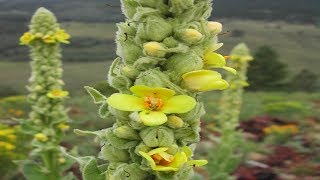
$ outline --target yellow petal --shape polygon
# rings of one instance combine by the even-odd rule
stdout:
[[[209,68],[218,68],[222,67],[226,65],[226,61],[224,57],[221,55],[217,53],[211,52],[209,52],[205,54],[203,59],[204,61],[205,66]]]
[[[159,153],[167,151],[169,149],[166,147],[160,147],[162,148],[157,148],[152,150],[147,153],[149,156]]]
[[[171,97],[171,98],[164,102],[164,104],[162,108],[161,107],[161,111],[167,114],[174,113],[185,113],[193,109],[196,103],[196,100],[193,98],[189,96],[185,95],[179,95],[177,96]]]
[[[141,85],[137,85],[130,88],[130,91],[134,93],[136,95],[140,97],[152,96],[155,97],[159,98],[164,100],[169,98],[175,95],[175,91],[172,90],[167,88],[163,88],[159,87],[155,88],[150,87]]]
[[[140,151],[139,150],[139,154],[145,158],[149,163],[152,168],[155,168],[156,167],[156,163],[154,161],[151,157],[151,156],[144,152]]]
[[[207,160],[190,160],[192,161],[188,161],[187,164],[189,166],[197,167],[206,165],[208,162]]]
[[[167,122],[167,117],[163,112],[155,111],[143,111],[139,113],[139,116],[144,125],[149,126],[156,126],[161,125]]]
[[[132,95],[115,93],[116,94],[111,95],[106,101],[107,101],[108,105],[116,109],[124,111],[142,111],[144,108],[144,103],[143,99],[137,97]]]
[[[223,68],[224,69],[229,72],[230,72],[235,75],[237,74],[237,71],[233,68],[225,66],[221,68]]]
[[[158,171],[177,171],[180,169],[168,166],[162,166],[158,165],[154,167],[153,170]]]
[[[183,80],[183,85],[187,87],[189,89],[196,91],[206,91],[217,90],[221,90],[225,89],[229,87],[229,85],[226,81],[221,78],[221,74],[215,71],[205,70],[201,70],[197,71],[194,71],[187,73],[182,76]]]
[[[183,164],[187,162],[187,157],[185,153],[183,152],[177,152],[174,156],[174,160],[170,164],[169,166],[174,168],[178,168],[182,166]]]
[[[184,146],[183,148],[183,152],[186,154],[187,158],[190,158],[192,155],[193,154],[191,150],[188,146]]]

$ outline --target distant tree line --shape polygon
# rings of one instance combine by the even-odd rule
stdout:
[[[248,70],[248,80],[250,85],[247,90],[258,91],[299,91],[314,92],[320,89],[319,82],[319,76],[316,74],[306,69],[303,69],[299,72],[295,74],[292,78],[288,78],[287,65],[281,62],[276,51],[268,46],[262,46],[255,52],[254,57],[254,61],[252,61]]]

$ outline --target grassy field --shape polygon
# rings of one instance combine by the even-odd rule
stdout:
[[[320,39],[320,29],[312,25],[302,25],[290,24],[282,22],[268,22],[245,20],[233,20],[228,19],[222,20],[225,30],[233,31],[238,30],[245,32],[242,37],[221,37],[220,40],[225,43],[224,52],[228,52],[237,42],[246,42],[253,51],[263,45],[269,45],[275,49],[280,55],[280,60],[288,65],[290,71],[294,74],[303,69],[308,69],[314,72],[319,73],[318,68],[320,64],[319,54],[320,44],[318,43]]]
[[[108,68],[109,68],[111,61],[107,61],[105,62],[78,63],[64,63],[64,80],[66,85],[66,89],[73,92],[78,91],[84,91],[83,86],[88,85],[92,85],[96,83],[96,82],[105,81],[107,77]],[[28,82],[27,81],[30,76],[30,68],[28,63],[24,62],[17,62],[13,63],[9,62],[0,62],[0,88],[13,88],[18,92],[24,92],[26,86]]]

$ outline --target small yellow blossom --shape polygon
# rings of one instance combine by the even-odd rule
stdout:
[[[49,44],[56,43],[55,37],[52,35],[46,35],[42,37],[42,39],[45,43]]]
[[[68,91],[58,90],[60,89],[57,89],[53,90],[48,93],[47,94],[48,97],[54,99],[63,98],[69,95],[69,92]]]
[[[70,39],[70,35],[69,34],[64,31],[66,30],[60,29],[59,29],[55,32],[54,37],[57,41],[63,43],[68,44],[71,43],[67,40]]]
[[[183,80],[182,81],[182,86],[194,91],[204,91],[219,90],[223,90],[229,87],[229,85],[227,81],[223,80],[221,74],[215,71],[205,70],[200,70],[196,71],[193,71],[186,73],[182,75]]]
[[[1,130],[0,131],[0,136],[6,136],[12,134],[16,133],[15,132],[15,130],[13,129],[3,129]]]
[[[16,148],[14,145],[7,142],[0,141],[0,147],[1,147],[9,151],[10,151]]]
[[[35,133],[35,138],[39,141],[45,142],[49,139],[48,138],[45,134],[41,133],[37,133],[36,135]]]
[[[25,114],[24,111],[20,110],[16,110],[15,112],[15,116],[18,117],[20,117],[24,115]]]
[[[64,123],[59,123],[57,127],[61,130],[64,131],[66,131],[70,129],[70,126],[68,124]]]
[[[184,113],[188,112],[193,109],[196,103],[195,99],[189,96],[185,95],[179,95],[175,96],[175,91],[165,88],[156,87],[156,88],[139,85],[137,85],[130,88],[130,91],[135,95],[122,94],[116,93],[110,96],[107,100],[108,105],[116,109],[124,111],[135,111],[140,112],[139,116],[143,124],[147,126],[157,126],[166,123],[168,119],[166,114],[175,114]]]
[[[62,157],[60,157],[59,159],[58,157],[58,161],[60,164],[64,164],[66,161],[66,159]]]
[[[16,139],[16,135],[13,135],[11,134],[6,137],[11,141],[15,141]]]
[[[263,132],[266,134],[291,134],[293,135],[298,133],[299,131],[298,127],[296,125],[290,124],[288,125],[272,125],[267,127],[263,129]]]
[[[192,152],[189,147],[186,146],[182,148],[182,150],[174,154],[170,154],[167,147],[162,147],[154,149],[146,153],[146,152],[139,151],[139,154],[147,160],[154,171],[178,171],[180,167],[184,165],[185,164],[188,166],[196,167],[197,166],[202,166],[208,163],[207,162],[206,160],[188,160],[191,158]]]
[[[29,32],[27,32],[23,34],[20,38],[20,44],[22,45],[26,45],[31,44],[29,43],[35,39],[35,36]]]

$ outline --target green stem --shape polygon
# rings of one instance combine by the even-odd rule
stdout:
[[[46,151],[42,157],[44,163],[49,172],[48,176],[48,180],[57,180],[59,176],[58,169],[57,170],[56,152],[52,151],[48,151],[47,153]]]

